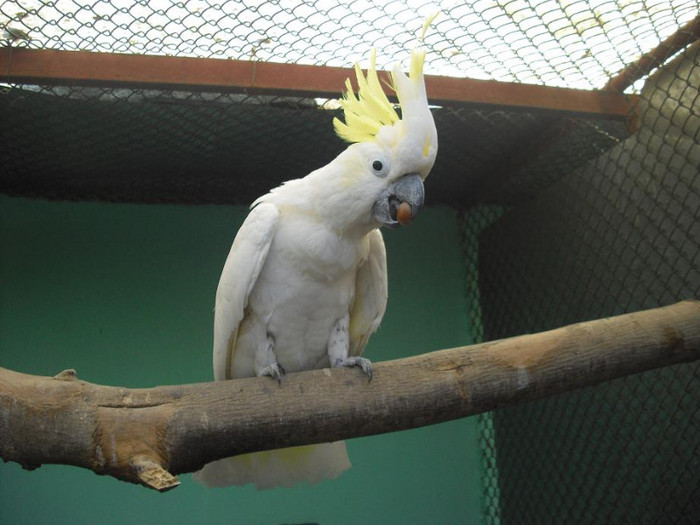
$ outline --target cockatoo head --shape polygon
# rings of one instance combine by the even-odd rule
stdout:
[[[343,164],[343,183],[346,194],[356,194],[356,198],[371,199],[371,221],[376,225],[393,228],[410,223],[422,207],[424,199],[423,182],[428,175],[435,161],[438,144],[436,128],[428,104],[423,74],[423,68],[426,52],[422,49],[413,49],[411,56],[409,75],[404,74],[399,64],[395,65],[391,73],[392,85],[399,102],[401,118],[385,94],[377,74],[375,52],[371,52],[369,68],[365,77],[359,65],[355,66],[358,86],[357,96],[353,91],[350,81],[346,82],[346,91],[341,102],[345,122],[334,118],[334,127],[338,136],[352,144],[333,162]]]

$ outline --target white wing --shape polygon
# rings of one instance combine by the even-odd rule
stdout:
[[[388,295],[386,256],[385,246],[380,232],[377,228],[368,234],[369,246],[369,254],[367,259],[357,271],[355,297],[350,314],[350,343],[349,356],[360,356],[371,334],[377,330],[385,312]]]
[[[262,203],[253,208],[236,235],[222,272],[216,294],[213,355],[213,367],[215,380],[230,379],[230,366],[235,348],[238,327],[243,318],[250,293],[256,282],[268,254],[279,218],[279,212],[275,205],[268,203]]]

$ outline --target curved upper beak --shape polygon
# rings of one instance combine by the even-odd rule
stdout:
[[[375,202],[372,209],[372,217],[382,226],[396,228],[400,225],[404,226],[410,224],[422,208],[424,200],[424,188],[421,176],[415,172],[403,176],[380,193],[379,197]]]

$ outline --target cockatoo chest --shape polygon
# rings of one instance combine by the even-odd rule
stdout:
[[[340,236],[314,221],[306,220],[282,221],[275,235],[266,261],[249,299],[246,317],[254,317],[258,333],[264,325],[265,333],[259,333],[257,339],[264,336],[273,338],[276,357],[288,372],[329,366],[328,353],[328,341],[335,324],[349,312],[355,295],[355,281],[358,266],[367,255],[368,245],[363,239],[354,240]]]

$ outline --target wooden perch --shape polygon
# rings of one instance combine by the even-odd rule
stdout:
[[[46,463],[71,464],[163,491],[180,484],[174,474],[190,472],[215,459],[253,451],[329,441],[407,429],[472,415],[520,402],[548,396],[654,368],[700,358],[700,301],[687,301],[666,307],[573,325],[550,331],[466,347],[443,350],[375,365],[375,375],[371,384],[359,370],[325,369],[287,375],[281,385],[267,377],[220,382],[137,389],[102,386],[79,380],[71,369],[52,378],[28,375],[0,368],[0,457],[32,469]]]

